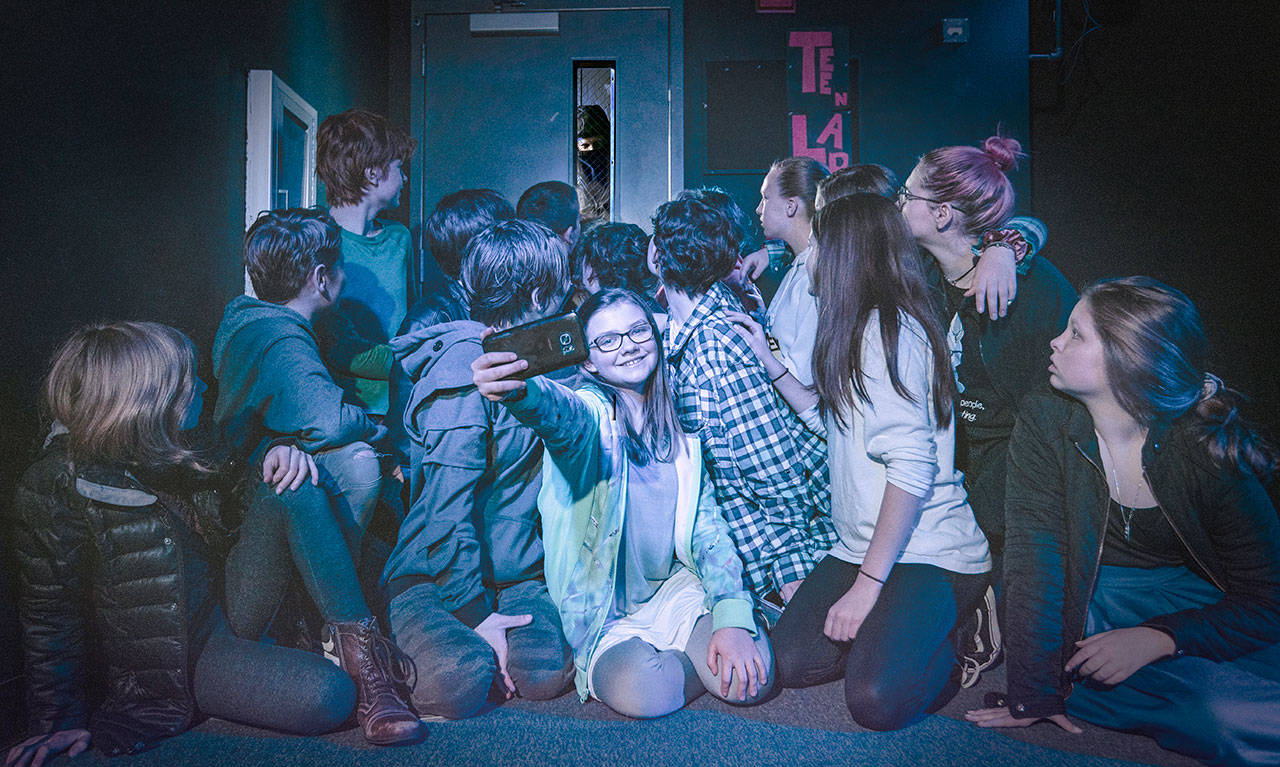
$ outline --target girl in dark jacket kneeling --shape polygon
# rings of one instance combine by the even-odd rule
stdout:
[[[226,474],[215,470],[207,454],[193,451],[187,430],[198,420],[204,386],[197,377],[192,343],[175,329],[155,323],[123,323],[83,328],[58,349],[43,391],[54,425],[41,457],[25,474],[15,497],[14,543],[20,576],[19,594],[31,736],[8,751],[6,765],[33,767],[64,751],[73,757],[91,746],[108,755],[133,753],[191,727],[201,716],[211,715],[287,732],[311,735],[337,728],[352,714],[356,696],[351,678],[320,655],[234,638],[224,624],[218,586],[227,539],[221,512],[229,491]],[[315,479],[314,463],[296,448],[279,445],[266,454],[262,477],[280,492]]]
[[[1029,399],[1022,409],[1010,445],[1006,509],[1008,534],[1005,563],[1009,694],[1005,706],[968,712],[968,718],[983,727],[1024,726],[1044,718],[1077,733],[1069,715],[1114,729],[1146,733],[1165,747],[1213,764],[1280,764],[1280,522],[1262,484],[1277,464],[1275,449],[1237,415],[1240,397],[1205,369],[1207,345],[1196,309],[1185,295],[1147,277],[1100,282],[1084,292],[1063,334],[1053,341],[1049,383],[1064,395]]]

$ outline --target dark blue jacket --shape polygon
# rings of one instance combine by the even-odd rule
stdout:
[[[405,425],[409,440],[411,504],[381,578],[388,600],[417,583],[436,583],[445,607],[467,626],[475,627],[496,608],[496,592],[514,584],[543,577],[543,552],[536,501],[541,487],[543,445],[537,434],[499,405],[484,398],[473,385],[471,363],[483,353],[480,338],[484,325],[467,320],[441,324],[414,334],[414,342],[398,355],[414,383],[405,411]],[[573,368],[558,375],[573,374]]]
[[[410,442],[405,423],[406,410],[416,378],[421,372],[407,357],[419,350],[422,339],[429,329],[438,324],[469,319],[469,308],[463,288],[457,280],[441,275],[441,279],[448,280],[444,289],[424,295],[409,311],[396,336],[390,343],[394,357],[389,376],[389,404],[386,420],[389,441],[394,451],[396,459],[408,475]]]

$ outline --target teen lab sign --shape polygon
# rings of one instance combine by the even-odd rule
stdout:
[[[788,33],[787,91],[792,155],[810,157],[824,164],[832,171],[849,166],[854,153],[851,131],[849,97],[850,88],[848,31],[842,27],[819,30],[793,30]]]

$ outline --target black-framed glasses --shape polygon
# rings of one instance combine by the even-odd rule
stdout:
[[[903,185],[898,187],[896,195],[897,204],[901,207],[911,200],[919,200],[935,204],[942,204],[943,201],[918,195],[912,193]]]
[[[588,344],[589,347],[594,347],[603,352],[612,352],[617,350],[621,347],[623,336],[629,338],[633,343],[640,344],[653,338],[653,327],[647,322],[637,324],[624,333],[608,332],[602,334]]]

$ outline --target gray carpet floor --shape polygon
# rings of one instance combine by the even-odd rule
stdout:
[[[705,767],[753,764],[787,767],[806,765],[928,765],[932,767],[990,767],[1008,765],[1080,767],[1134,763],[1182,767],[1196,762],[1164,750],[1146,737],[1113,732],[1080,723],[1086,732],[1072,736],[1045,722],[1020,730],[984,731],[961,720],[965,710],[981,706],[984,692],[1004,689],[1001,666],[988,673],[977,687],[962,691],[939,712],[895,733],[871,733],[853,724],[844,705],[841,681],[803,690],[785,690],[764,704],[749,708],[732,707],[706,694],[682,711],[659,720],[635,721],[620,717],[595,700],[581,705],[573,692],[547,702],[514,700],[467,721],[428,721],[426,738],[419,744],[396,748],[368,747],[354,728],[315,738],[288,737],[215,719],[146,753],[123,759],[104,759],[91,752],[76,759],[72,765],[235,767],[242,765],[360,765],[396,767],[435,765],[608,765],[685,765]]]

